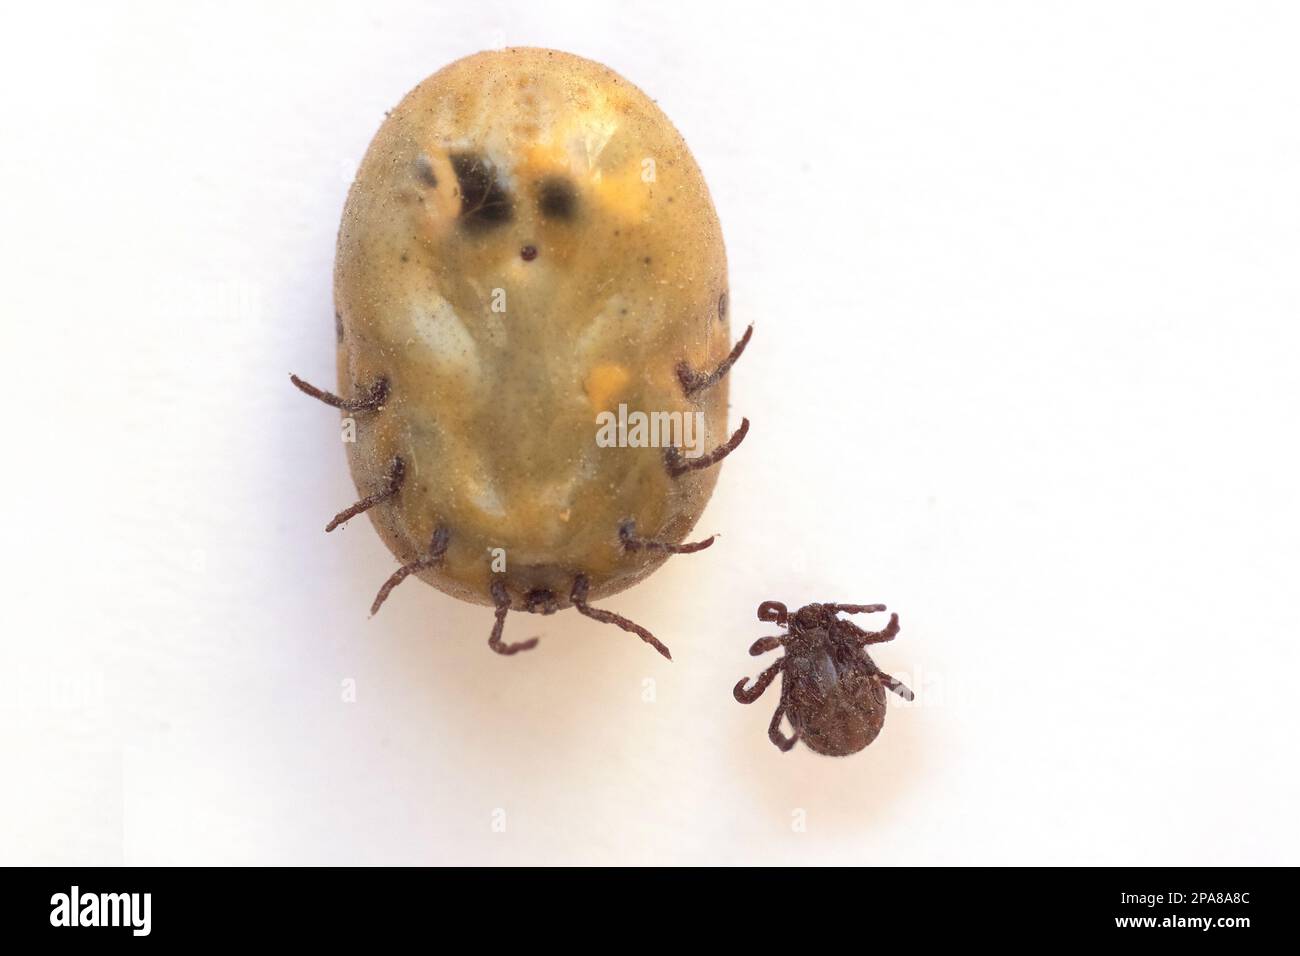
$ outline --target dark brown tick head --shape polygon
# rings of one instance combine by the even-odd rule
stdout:
[[[759,606],[757,615],[760,620],[774,622],[789,629],[790,636],[798,638],[810,636],[810,632],[825,631],[831,630],[836,622],[836,606],[813,603],[805,605],[791,615],[784,604],[774,601],[766,601]]]
[[[834,620],[834,612],[824,605],[817,603],[811,603],[800,608],[793,616],[789,623],[790,630],[796,634],[819,630],[829,630]]]

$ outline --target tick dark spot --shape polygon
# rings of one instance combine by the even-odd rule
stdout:
[[[538,208],[542,215],[547,218],[567,220],[575,217],[577,209],[577,197],[573,185],[567,178],[560,176],[551,176],[542,180],[538,187]]]
[[[725,321],[728,313],[729,299],[728,294],[725,290],[718,298],[717,307],[717,313],[720,321]]]
[[[421,182],[431,188],[436,188],[438,185],[438,181],[430,160],[426,155],[421,154],[417,159],[415,165],[417,176]]]
[[[520,252],[521,258],[525,261],[532,261],[538,256],[538,250],[533,245],[524,245]]]
[[[340,312],[336,311],[334,314],[336,338],[337,342],[342,342],[344,337],[344,331],[343,324]]]
[[[496,178],[494,168],[477,154],[458,154],[451,158],[453,169],[456,174],[462,199],[460,216],[462,227],[472,231],[486,230],[509,222],[513,217],[513,200]]]

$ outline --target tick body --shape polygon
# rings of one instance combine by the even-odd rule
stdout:
[[[571,55],[537,48],[483,52],[453,63],[421,83],[392,111],[375,136],[349,194],[339,232],[335,274],[339,394],[327,393],[295,378],[295,384],[355,419],[355,439],[346,448],[361,498],[326,530],[364,511],[401,565],[374,600],[377,611],[396,584],[413,575],[458,598],[495,608],[490,647],[507,655],[534,645],[505,643],[501,629],[509,609],[548,614],[568,607],[636,634],[668,656],[648,630],[588,604],[638,583],[674,554],[699,549],[712,541],[683,543],[711,495],[722,459],[742,441],[749,423],[727,430],[727,374],[749,337],[732,346],[727,313],[727,271],[721,231],[705,182],[681,136],[647,96],[606,67]],[[629,411],[660,417],[661,434],[620,437],[613,447],[598,440],[600,416]]]
[[[843,757],[864,749],[880,733],[886,710],[886,689],[912,701],[912,691],[878,668],[865,650],[867,645],[892,640],[899,631],[898,615],[893,614],[884,630],[870,633],[839,617],[839,613],[869,613],[887,610],[884,605],[808,604],[791,615],[781,602],[767,601],[758,607],[758,618],[788,628],[782,635],[760,639],[751,646],[750,653],[755,656],[781,647],[785,655],[762,672],[747,689],[747,679],[740,680],[732,691],[737,701],[748,704],[757,700],[778,675],[782,676],[781,697],[769,726],[769,738],[781,751],[789,751],[798,740],[819,754]],[[794,734],[788,737],[780,730],[783,718],[788,720]]]

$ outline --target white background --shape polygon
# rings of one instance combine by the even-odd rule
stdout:
[[[856,3],[843,5],[473,3],[28,5],[7,15],[0,55],[5,445],[0,673],[0,862],[73,863],[1299,863],[1296,438],[1300,228],[1300,15],[1288,3]],[[337,220],[352,173],[383,114],[415,83],[454,57],[503,44],[559,47],[605,62],[650,93],[685,134],[710,184],[728,240],[735,329],[754,321],[755,341],[734,374],[732,416],[754,422],[699,527],[723,536],[710,552],[675,559],[641,587],[605,602],[666,638],[676,662],[577,614],[510,620],[513,636],[543,635],[539,650],[507,660],[487,651],[490,613],[409,584],[371,621],[367,602],[395,564],[364,519],[327,538],[323,522],[354,497],[333,413],[293,391],[287,373],[333,382],[331,270]],[[875,658],[917,691],[869,749],[844,761],[773,749],[764,734],[778,688],[750,708],[732,701],[731,684],[762,666],[746,654],[764,598],[885,602],[902,614],[903,634]]]

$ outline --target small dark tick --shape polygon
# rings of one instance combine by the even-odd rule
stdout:
[[[538,251],[534,245],[524,245],[520,251],[521,258],[525,261],[532,261],[538,256]]]
[[[787,628],[786,634],[758,639],[749,650],[755,656],[781,647],[786,653],[759,675],[747,690],[745,678],[736,683],[733,693],[738,702],[747,704],[756,701],[779,674],[783,674],[781,697],[768,729],[769,738],[781,751],[788,751],[801,739],[813,752],[840,757],[862,750],[874,740],[882,727],[886,709],[885,689],[912,701],[913,691],[877,667],[865,649],[867,645],[892,640],[899,632],[898,614],[892,614],[884,630],[870,633],[836,615],[886,611],[886,605],[808,604],[791,615],[783,603],[767,600],[758,607],[758,618]],[[794,732],[789,738],[780,731],[783,717],[787,718]]]

